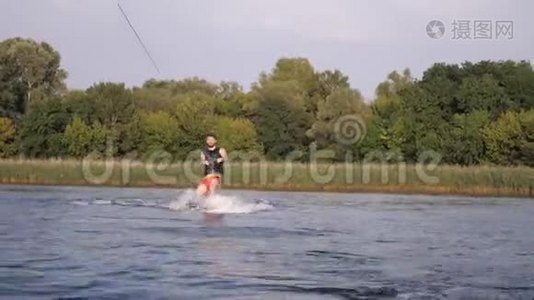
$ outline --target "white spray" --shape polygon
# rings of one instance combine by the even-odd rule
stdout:
[[[177,200],[173,201],[169,204],[169,209],[181,211],[183,210],[200,209],[209,213],[232,214],[244,214],[273,209],[273,205],[260,200],[255,201],[243,199],[237,196],[221,195],[213,195],[207,198],[197,198],[193,190],[186,190],[178,196]]]

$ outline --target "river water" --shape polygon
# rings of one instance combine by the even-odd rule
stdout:
[[[208,202],[205,210],[187,209],[184,204],[193,191],[166,189],[19,186],[0,186],[0,298],[13,299],[88,298],[193,299],[387,299],[534,299],[534,199],[444,197],[405,195],[269,192],[227,190]]]

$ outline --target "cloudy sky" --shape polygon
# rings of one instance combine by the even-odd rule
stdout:
[[[391,71],[409,67],[417,78],[434,62],[450,62],[509,59],[534,61],[534,0],[458,0],[446,1],[410,0],[320,0],[120,0],[0,0],[0,39],[18,36],[49,42],[62,54],[62,66],[69,72],[68,85],[72,88],[85,88],[98,81],[120,81],[132,85],[139,85],[149,78],[174,79],[197,76],[213,81],[230,80],[238,81],[246,88],[256,80],[260,71],[269,71],[279,57],[307,56],[318,70],[339,69],[350,77],[352,86],[361,90],[368,100],[373,97],[375,87]],[[148,48],[160,69],[158,74],[122,16],[117,4],[121,5]],[[488,39],[474,39],[474,21],[487,20],[492,24],[492,37]],[[463,40],[454,39],[453,20],[464,20],[469,22],[471,38]],[[431,19],[444,22],[445,32],[440,39],[432,39],[427,35],[426,28]],[[497,21],[513,21],[513,39],[503,33],[496,38]]]

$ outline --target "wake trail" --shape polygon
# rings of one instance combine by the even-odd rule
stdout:
[[[232,195],[214,195],[207,198],[201,197],[196,197],[194,190],[189,189],[180,193],[175,200],[163,199],[119,198],[107,199],[79,199],[70,201],[70,204],[82,206],[93,205],[109,205],[131,207],[146,207],[166,209],[177,211],[200,211],[217,214],[245,214],[274,209],[274,207],[269,201],[261,199],[245,199],[241,197]]]

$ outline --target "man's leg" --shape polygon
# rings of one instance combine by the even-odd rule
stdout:
[[[220,183],[218,178],[213,178],[210,183],[210,187],[208,192],[208,196],[209,196],[213,195],[215,191],[218,187]]]
[[[204,199],[208,192],[208,186],[204,183],[200,183],[197,188],[195,193],[195,197],[194,198],[190,200],[189,205],[190,208],[201,208],[204,204]]]
[[[196,192],[196,196],[199,197],[205,195],[208,191],[208,187],[204,184],[201,183],[197,188]]]

